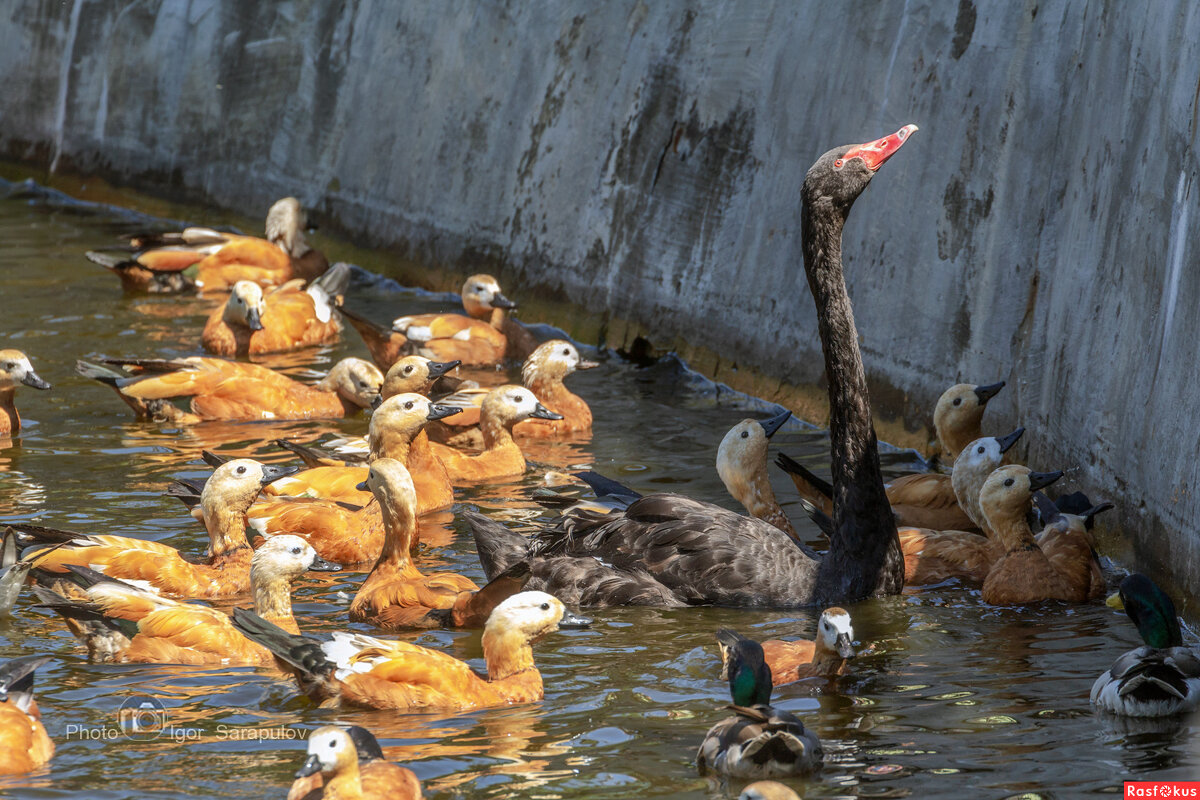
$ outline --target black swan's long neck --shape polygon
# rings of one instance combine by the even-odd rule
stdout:
[[[806,197],[802,211],[802,235],[805,269],[816,306],[830,401],[830,432],[834,499],[834,532],[830,550],[819,569],[815,600],[842,600],[899,592],[903,585],[903,563],[892,513],[884,489],[865,376],[851,305],[845,284],[841,260],[842,229],[848,209],[835,206],[827,197],[810,202]]]

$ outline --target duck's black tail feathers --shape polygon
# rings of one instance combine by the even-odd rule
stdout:
[[[472,533],[485,575],[491,580],[498,577],[506,570],[519,563],[526,562],[528,558],[528,542],[524,536],[481,514],[465,510],[459,517],[465,520]]]
[[[119,661],[138,631],[137,623],[106,615],[101,607],[89,601],[74,599],[42,586],[34,585],[33,590],[39,601],[36,607],[47,608],[59,614],[71,632],[84,643],[88,651],[89,660],[96,663],[110,663]]]
[[[249,639],[266,648],[295,675],[302,689],[311,696],[328,696],[330,680],[336,666],[327,660],[319,641],[308,637],[289,633],[247,609],[235,608],[233,612],[233,626]]]
[[[775,463],[790,476],[801,498],[808,501],[828,516],[832,517],[833,511],[832,499],[833,495],[832,485],[809,470],[797,461],[781,451],[777,456]]]
[[[314,468],[324,466],[346,466],[346,460],[333,457],[321,449],[277,438],[273,443],[277,446],[298,456],[308,468]]]

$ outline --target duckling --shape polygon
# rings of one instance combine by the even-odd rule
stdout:
[[[777,686],[813,677],[834,678],[844,673],[847,659],[854,657],[853,641],[854,635],[849,614],[843,608],[831,607],[823,611],[818,622],[818,634],[815,641],[801,640],[796,641],[768,640],[761,643],[767,663],[771,670],[773,685]],[[727,679],[728,657],[728,643],[738,634],[723,629],[718,635],[723,663],[722,677]]]
[[[382,512],[385,535],[380,556],[351,603],[349,614],[352,621],[370,623],[376,627],[393,630],[444,624],[455,627],[482,627],[496,605],[523,589],[529,575],[527,567],[518,576],[502,575],[482,590],[471,580],[455,573],[422,574],[413,563],[410,556],[416,531],[416,491],[408,471],[400,461],[382,457],[372,462],[365,481],[360,488],[370,488]]]
[[[250,280],[263,287],[283,284],[295,278],[311,281],[323,274],[329,266],[325,256],[310,247],[303,234],[308,220],[297,198],[286,197],[273,204],[266,218],[266,239],[220,232],[207,228],[187,228],[181,232],[134,237],[129,244],[138,252],[127,258],[94,251],[86,253],[87,258],[115,273],[127,292],[150,293],[175,293],[197,289],[226,291],[240,280]]]
[[[352,415],[372,406],[379,396],[384,377],[373,364],[357,358],[342,359],[314,386],[303,384],[264,366],[205,357],[191,357],[173,360],[141,359],[102,359],[104,364],[121,366],[133,370],[133,374],[120,372],[101,365],[80,361],[76,365],[77,372],[113,388],[140,418],[180,425],[193,424],[208,420],[276,420],[333,418]],[[190,413],[179,408],[171,400],[191,396]]]
[[[311,638],[289,634],[247,610],[234,609],[234,624],[243,634],[273,651],[285,669],[295,675],[303,692],[325,707],[347,704],[400,711],[434,710],[455,711],[537,702],[544,696],[541,676],[534,664],[531,643],[562,627],[583,627],[588,621],[568,613],[560,601],[543,592],[520,592],[498,605],[489,617],[481,640],[488,674],[482,678],[465,663],[446,654],[403,641],[387,641],[354,633],[334,632],[332,641],[319,642]]]
[[[41,715],[33,695],[33,677],[35,670],[50,661],[50,656],[21,656],[0,664],[0,775],[18,775],[30,772],[49,762],[55,751],[54,743],[49,737],[41,721]]]
[[[985,481],[980,494],[981,509],[1005,553],[992,566],[983,584],[983,601],[993,605],[1016,605],[1052,600],[1081,603],[1097,597],[1092,581],[1092,572],[1095,555],[1088,536],[1071,531],[1051,532],[1040,545],[1034,538],[1027,519],[1031,507],[1032,493],[1058,480],[1063,472],[1035,473],[1025,467],[1013,465],[999,468]]]
[[[305,289],[300,281],[292,281],[265,294],[260,286],[250,281],[240,281],[235,283],[225,304],[212,312],[204,327],[201,341],[205,350],[219,356],[244,358],[248,356],[289,351],[314,346],[336,343],[340,339],[341,323],[337,310],[338,298],[345,290],[350,278],[349,265],[338,264]]]
[[[423,514],[450,506],[453,501],[453,490],[449,474],[422,431],[426,422],[457,413],[458,409],[433,402],[418,394],[409,393],[391,397],[378,406],[372,416],[369,429],[370,460],[386,456],[401,461],[412,475],[420,498],[419,513]],[[302,496],[335,500],[365,505],[371,501],[372,495],[356,487],[367,478],[366,466],[313,466],[273,485],[266,493],[270,495]],[[261,516],[260,509],[256,509],[250,516]]]
[[[524,474],[526,464],[524,455],[512,436],[513,426],[526,419],[562,420],[563,416],[546,408],[530,390],[516,385],[506,385],[490,390],[481,405],[480,426],[483,435],[484,449],[480,454],[469,455],[450,447],[435,442],[431,444],[433,452],[445,465],[452,482],[494,480]]]
[[[322,726],[309,735],[306,759],[289,791],[287,800],[394,800],[419,800],[423,797],[419,780],[413,772],[386,761],[377,741],[369,731],[359,726],[348,727]]]
[[[143,581],[163,593],[182,598],[212,599],[243,594],[251,590],[250,575],[252,552],[245,535],[245,514],[263,486],[292,472],[294,468],[263,465],[251,459],[235,459],[217,468],[205,484],[199,504],[210,541],[206,559],[201,563],[191,563],[175,548],[156,542],[121,536],[76,534],[23,523],[13,523],[11,527],[27,536],[37,545],[60,545],[39,560],[39,569],[64,573],[69,565],[89,567],[111,578],[128,581]]]
[[[812,774],[822,766],[823,749],[816,735],[806,730],[801,720],[790,713],[770,706],[772,675],[760,644],[729,630],[722,630],[716,635],[728,652],[727,671],[735,716],[724,719],[709,729],[698,751],[696,762],[702,776],[709,771],[740,778],[770,778]]]
[[[1165,592],[1146,576],[1134,572],[1124,578],[1111,605],[1124,608],[1146,645],[1121,655],[1109,669],[1097,678],[1090,692],[1091,703],[1104,711],[1131,717],[1163,717],[1195,711],[1200,705],[1200,657],[1190,648],[1183,646],[1181,629],[1173,602]]]
[[[757,781],[746,786],[738,797],[738,800],[801,800],[800,796],[788,786],[774,781]]]
[[[168,599],[151,590],[140,588],[85,568],[70,567],[82,581],[90,605],[43,591],[38,592],[48,606],[63,616],[72,632],[87,645],[91,661],[237,666],[265,666],[273,664],[273,655],[236,632],[227,614],[209,607]],[[341,568],[320,558],[314,549],[298,536],[283,535],[271,538],[251,558],[250,579],[257,614],[294,633],[299,633],[292,612],[290,585],[308,571],[336,571]]]
[[[898,526],[938,530],[979,531],[978,522],[969,517],[959,506],[950,476],[938,473],[920,473],[892,479],[884,487]],[[982,415],[988,401],[1005,386],[1002,382],[981,386],[958,384],[949,388],[940,397],[935,407],[934,426],[947,458],[956,459],[970,442],[982,437],[980,426]],[[792,478],[801,496],[827,515],[832,515],[832,486],[784,454],[780,454],[777,462]]]
[[[40,390],[47,390],[51,388],[51,384],[42,379],[34,370],[27,356],[19,350],[4,349],[0,351],[0,437],[20,431],[21,421],[15,403],[15,393],[18,383]]]
[[[574,344],[564,340],[550,340],[539,345],[524,363],[522,369],[522,383],[534,393],[548,410],[564,415],[560,421],[549,421],[536,419],[524,420],[513,427],[514,438],[557,438],[566,434],[591,432],[592,416],[588,403],[565,387],[564,378],[577,370],[592,369],[599,366],[598,362],[582,359]],[[453,395],[442,402],[454,403],[457,398],[464,398],[470,406],[446,424],[430,426],[427,431],[431,440],[459,447],[483,448],[482,435],[477,426],[479,408],[487,392],[482,389],[471,392]]]
[[[507,339],[503,332],[507,311],[517,306],[503,295],[496,280],[488,275],[473,275],[464,283],[461,294],[463,306],[468,316],[453,313],[416,315],[397,318],[389,330],[355,313],[343,310],[345,316],[360,334],[377,365],[386,370],[402,355],[414,352],[440,361],[459,360],[466,366],[492,366],[505,358]]]

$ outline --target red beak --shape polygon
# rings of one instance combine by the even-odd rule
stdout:
[[[903,127],[895,133],[867,143],[853,146],[841,157],[843,161],[856,157],[860,158],[871,171],[875,171],[898,150],[908,138],[910,134],[918,129],[917,125],[910,124]]]

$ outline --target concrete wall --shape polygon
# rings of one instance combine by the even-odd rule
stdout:
[[[955,379],[1011,382],[989,413],[998,428],[1016,421],[1028,426],[1031,464],[1070,468],[1074,484],[1121,501],[1121,526],[1139,561],[1191,577],[1200,565],[1196,477],[1200,270],[1195,269],[1196,129],[1200,88],[1200,5],[1186,0],[1153,4],[1071,0],[988,3],[916,0],[862,4],[819,2],[395,2],[391,0],[128,2],[45,0],[14,11],[0,28],[0,153],[258,214],[277,196],[293,192],[366,244],[390,245],[421,261],[465,268],[480,262],[499,269],[513,296],[537,290],[645,327],[658,342],[719,354],[719,372],[752,369],[792,385],[821,378],[814,314],[800,264],[798,188],[807,166],[829,146],[864,141],[917,121],[922,130],[880,174],[853,212],[844,248],[867,365],[883,401],[912,421],[923,420],[940,389]]]

